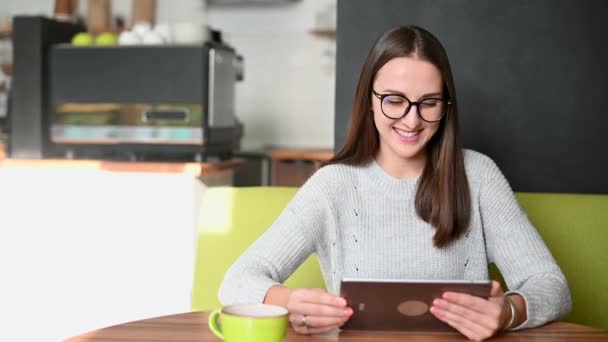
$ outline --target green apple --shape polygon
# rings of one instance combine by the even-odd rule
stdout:
[[[72,45],[79,46],[83,46],[92,45],[94,41],[94,39],[92,35],[86,32],[80,32],[75,35],[72,39]]]
[[[116,34],[109,32],[103,32],[96,36],[95,43],[97,45],[117,45],[118,43],[118,37]]]

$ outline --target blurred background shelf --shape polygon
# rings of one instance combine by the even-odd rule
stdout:
[[[10,38],[12,34],[12,28],[10,27],[0,27],[0,39],[5,38]]]
[[[314,28],[310,30],[309,29],[309,33],[315,36],[327,38],[335,38],[336,36],[336,29],[334,28]]]

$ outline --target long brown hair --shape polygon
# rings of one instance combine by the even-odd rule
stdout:
[[[427,144],[426,150],[427,156],[424,170],[419,180],[415,201],[416,211],[419,217],[436,228],[433,241],[435,246],[442,247],[461,236],[469,225],[471,206],[470,193],[464,165],[464,159],[459,135],[457,102],[452,74],[447,55],[439,40],[426,30],[416,26],[402,26],[389,31],[380,37],[370,51],[362,68],[354,99],[353,109],[344,146],[326,165],[340,163],[352,165],[365,165],[373,159],[379,148],[379,134],[370,115],[372,109],[371,96],[372,86],[379,69],[390,60],[397,57],[412,57],[422,59],[435,65],[441,73],[444,84],[444,96],[449,96],[451,102],[437,132]]]

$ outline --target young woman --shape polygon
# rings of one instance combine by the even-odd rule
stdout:
[[[458,104],[448,58],[440,42],[429,32],[419,27],[409,26],[394,29],[384,34],[369,52],[359,79],[346,143],[332,160],[309,179],[266,233],[253,244],[227,272],[219,293],[222,303],[262,302],[280,305],[289,308],[291,324],[298,333],[313,334],[332,330],[344,324],[352,314],[344,299],[337,296],[341,278],[432,279],[488,280],[488,263],[496,263],[510,290],[505,293],[498,282],[493,282],[490,298],[486,300],[465,294],[448,292],[434,302],[430,312],[471,339],[482,340],[502,330],[534,327],[562,317],[571,310],[571,301],[567,281],[541,238],[519,205],[505,178],[492,160],[482,154],[462,148],[458,128]],[[318,255],[328,292],[320,289],[289,289],[281,284],[312,252]]]

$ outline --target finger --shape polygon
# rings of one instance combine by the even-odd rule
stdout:
[[[498,281],[493,280],[492,283],[490,294],[490,297],[502,297],[504,293],[500,284]]]
[[[298,291],[297,295],[299,300],[305,302],[317,304],[322,304],[341,307],[346,307],[346,300],[340,297],[332,295],[323,290],[319,289],[307,289],[303,291]]]
[[[490,298],[488,300],[500,306],[501,310],[501,313],[504,309],[504,305],[505,305],[504,301],[505,301],[504,297],[505,295],[500,284],[496,281],[492,281],[492,289],[490,294]]]
[[[308,334],[318,334],[323,333],[337,329],[341,326],[343,325],[341,324],[337,324],[333,325],[315,328],[311,327],[308,328]]]
[[[448,310],[441,306],[437,305],[433,302],[432,308],[443,318],[459,324],[465,327],[470,330],[477,331],[481,329],[486,329],[485,325],[479,324],[480,320],[483,319],[483,316],[476,313],[467,312],[466,309],[456,313],[454,311]]]
[[[352,308],[344,308],[320,304],[300,303],[293,305],[293,311],[305,314],[311,316],[316,316],[339,317],[343,317],[352,313]]]
[[[288,319],[291,324],[294,328],[294,329],[300,326],[305,326],[303,318],[302,320],[303,315],[301,314],[295,313],[291,313],[293,314],[289,314]]]
[[[336,325],[339,326],[343,324],[348,318],[349,317],[339,317],[341,318],[333,317],[323,317],[311,316],[307,316],[306,322],[308,327],[311,328],[320,328],[328,326],[332,326]]]
[[[446,310],[434,306],[430,309],[432,313],[443,321],[451,325],[456,324],[471,331],[477,335],[484,336],[488,336],[492,334],[496,329],[490,329],[484,326],[479,324],[475,321],[470,320]]]
[[[442,297],[445,300],[450,303],[459,305],[484,314],[489,312],[496,313],[500,308],[495,305],[496,303],[491,302],[486,299],[479,297],[463,293],[453,292],[445,292]]]
[[[442,315],[438,314],[437,309],[432,308],[431,311],[437,318],[451,326],[462,334],[470,340],[479,341],[483,340],[482,336],[481,336],[474,331],[456,322],[451,321],[443,317]]]
[[[322,333],[336,329],[337,329],[343,325],[343,323],[336,323],[338,324],[328,325],[324,326],[314,327],[307,325],[292,325],[295,332],[299,334],[307,335],[312,334],[317,334]]]
[[[500,313],[500,307],[492,303],[488,303],[488,311],[485,313],[481,313],[475,310],[472,310],[466,307],[440,299],[435,299],[433,302],[433,306],[446,312],[468,321],[475,322],[475,324],[482,326],[493,331],[497,330]]]
[[[303,326],[291,325],[293,326],[293,330],[298,334],[303,335],[308,334],[308,328],[306,326],[302,325]]]
[[[335,325],[341,325],[345,323],[349,319],[352,314],[352,309],[350,313],[343,315],[345,316],[335,317],[314,316],[312,315],[306,317],[306,325],[316,328],[319,327]]]

